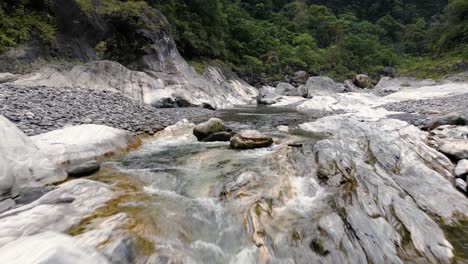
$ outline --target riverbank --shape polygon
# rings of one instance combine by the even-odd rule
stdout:
[[[203,121],[213,115],[214,111],[208,109],[191,107],[185,108],[156,108],[133,99],[116,92],[74,88],[26,87],[10,85],[0,85],[0,114],[9,119],[25,133],[30,136],[36,135],[69,126],[84,124],[98,124],[126,130],[134,134],[140,134],[145,133],[152,134],[183,119],[187,119],[193,122]]]

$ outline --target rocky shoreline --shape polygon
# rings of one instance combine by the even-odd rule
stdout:
[[[97,90],[73,88],[25,87],[5,84],[0,86],[0,114],[12,121],[28,136],[36,135],[69,126],[84,124],[93,124],[104,125],[129,131],[133,134],[140,134],[145,133],[152,134],[183,119],[187,119],[193,122],[206,120],[213,115],[214,111],[202,108],[191,107],[187,108],[156,108],[115,92]]]

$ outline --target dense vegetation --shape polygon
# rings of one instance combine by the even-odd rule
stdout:
[[[205,61],[216,59],[223,61],[251,80],[260,76],[270,80],[282,79],[284,75],[299,70],[305,70],[312,73],[327,75],[340,79],[346,78],[356,73],[378,74],[379,70],[387,66],[399,68],[403,72],[424,77],[433,77],[452,72],[454,63],[462,59],[468,59],[468,0],[451,0],[447,3],[439,0],[245,0],[148,0],[144,1],[112,0],[99,0],[112,4],[112,10],[124,9],[133,10],[135,6],[150,5],[159,8],[172,24],[172,34],[182,55],[199,68]],[[53,23],[47,7],[52,0],[3,0],[0,6],[0,53],[8,47],[24,44],[28,39],[33,28],[44,41],[49,41],[53,34]],[[76,0],[85,8],[91,0]]]

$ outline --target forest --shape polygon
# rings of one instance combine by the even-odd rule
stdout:
[[[385,68],[391,67],[401,74],[437,78],[454,71],[454,64],[468,59],[468,0],[436,0],[297,0],[158,0],[136,1],[100,0],[110,2],[117,8],[131,4],[157,7],[171,24],[171,33],[181,54],[198,70],[202,70],[206,63],[213,60],[222,61],[252,83],[259,78],[269,81],[281,80],[285,75],[301,70],[317,75],[325,75],[341,80],[358,73],[376,76]],[[48,12],[48,5],[53,4],[53,0],[3,0],[0,9],[0,52],[27,42],[32,28],[38,30],[43,41],[49,41],[54,35],[53,17]]]

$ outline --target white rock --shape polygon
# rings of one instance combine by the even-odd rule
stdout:
[[[455,183],[456,187],[460,189],[461,191],[466,192],[468,191],[467,188],[467,182],[464,180],[460,178],[457,178],[455,181]]]
[[[0,180],[3,190],[8,188],[5,184],[10,184],[14,179],[14,184],[20,188],[27,187],[35,187],[62,181],[66,179],[66,174],[62,167],[56,164],[40,151],[31,140],[12,123],[1,115],[0,117]]]
[[[458,162],[456,167],[455,170],[455,175],[458,177],[460,177],[466,174],[468,174],[468,159],[463,159]]]
[[[110,186],[99,182],[83,179],[79,179],[64,183],[54,190],[44,195],[36,201],[5,212],[0,215],[0,246],[6,243],[14,240],[22,236],[37,234],[41,232],[48,231],[63,232],[75,224],[79,223],[83,217],[89,215],[95,210],[103,205],[115,196]]]
[[[11,264],[96,264],[106,264],[110,263],[106,258],[91,247],[86,247],[79,243],[73,238],[67,235],[51,232],[47,232],[31,236],[26,236],[11,242],[0,248],[1,262]]]
[[[32,140],[47,157],[58,164],[69,163],[76,163],[96,158],[107,154],[121,151],[127,148],[132,142],[132,136],[126,131],[101,125],[87,124],[83,125],[68,127],[31,137]]]

